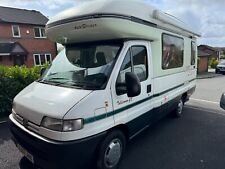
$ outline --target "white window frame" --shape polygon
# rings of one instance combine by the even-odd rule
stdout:
[[[46,33],[45,36],[42,36],[41,30],[44,29],[45,32],[45,28],[43,27],[35,27],[33,28],[34,34],[35,39],[36,38],[46,38]],[[39,33],[40,37],[37,37],[35,34],[35,29],[38,29],[39,31]]]
[[[20,32],[20,28],[19,25],[12,25],[12,33],[13,37],[20,38],[21,36]],[[15,35],[14,28],[15,27],[19,28],[18,29],[18,31],[19,35]]]
[[[50,57],[50,64],[52,62],[52,58],[51,53],[48,53],[44,54],[33,54],[34,64],[36,66],[42,66],[41,61],[41,55],[42,55],[46,56],[44,57],[45,59],[45,63],[44,64],[48,63],[47,62],[47,55],[51,56]],[[37,65],[36,63],[36,59],[35,56],[38,56],[38,59],[40,64]]]
[[[45,54],[45,62],[47,63],[48,62],[47,59],[47,55],[51,56],[50,57],[50,62],[51,64],[52,60],[51,54],[47,54],[49,53]]]

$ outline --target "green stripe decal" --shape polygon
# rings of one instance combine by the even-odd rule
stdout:
[[[84,124],[92,123],[93,122],[107,118],[119,113],[126,110],[131,108],[135,106],[145,102],[149,100],[150,100],[155,97],[159,97],[159,96],[171,91],[175,89],[183,86],[185,84],[181,84],[179,85],[169,89],[162,92],[149,97],[136,102],[131,104],[118,109],[98,116],[92,117],[91,117],[84,119]],[[191,82],[195,80],[197,79],[193,79],[188,82]]]

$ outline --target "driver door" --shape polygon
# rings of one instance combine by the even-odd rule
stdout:
[[[150,100],[152,95],[152,87],[151,70],[149,65],[151,65],[150,59],[150,55],[151,51],[149,42],[141,41],[134,42],[128,42],[124,58],[119,71],[115,80],[112,84],[112,93],[114,112],[114,118],[116,124],[127,124],[129,128],[130,134],[134,134],[140,130],[148,126],[150,121],[151,115],[152,104]],[[141,85],[141,94],[135,97],[130,98],[127,96],[125,80],[125,74],[128,72],[132,72],[137,75],[140,81]],[[122,87],[125,90],[121,90]]]

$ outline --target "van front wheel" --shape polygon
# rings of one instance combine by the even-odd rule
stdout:
[[[126,144],[126,140],[124,134],[119,130],[115,130],[111,132],[110,132],[103,141],[100,146],[99,153],[99,155],[97,163],[97,168],[100,169],[114,169],[118,168],[120,162],[123,154],[125,150]]]

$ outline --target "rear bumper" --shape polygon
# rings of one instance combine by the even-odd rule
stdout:
[[[80,140],[65,142],[52,141],[46,142],[28,134],[18,127],[12,122],[10,122],[10,129],[12,134],[12,138],[15,143],[18,144],[28,151],[33,157],[35,165],[41,168],[52,169],[64,168],[68,169],[73,168],[73,169],[82,168],[87,168],[92,165],[95,160],[95,153],[97,153],[97,147],[100,142],[104,137],[106,133],[105,132],[97,135]]]
[[[189,101],[190,98],[193,93],[195,92],[196,86],[193,87],[187,91],[187,96],[184,101],[186,102]]]

